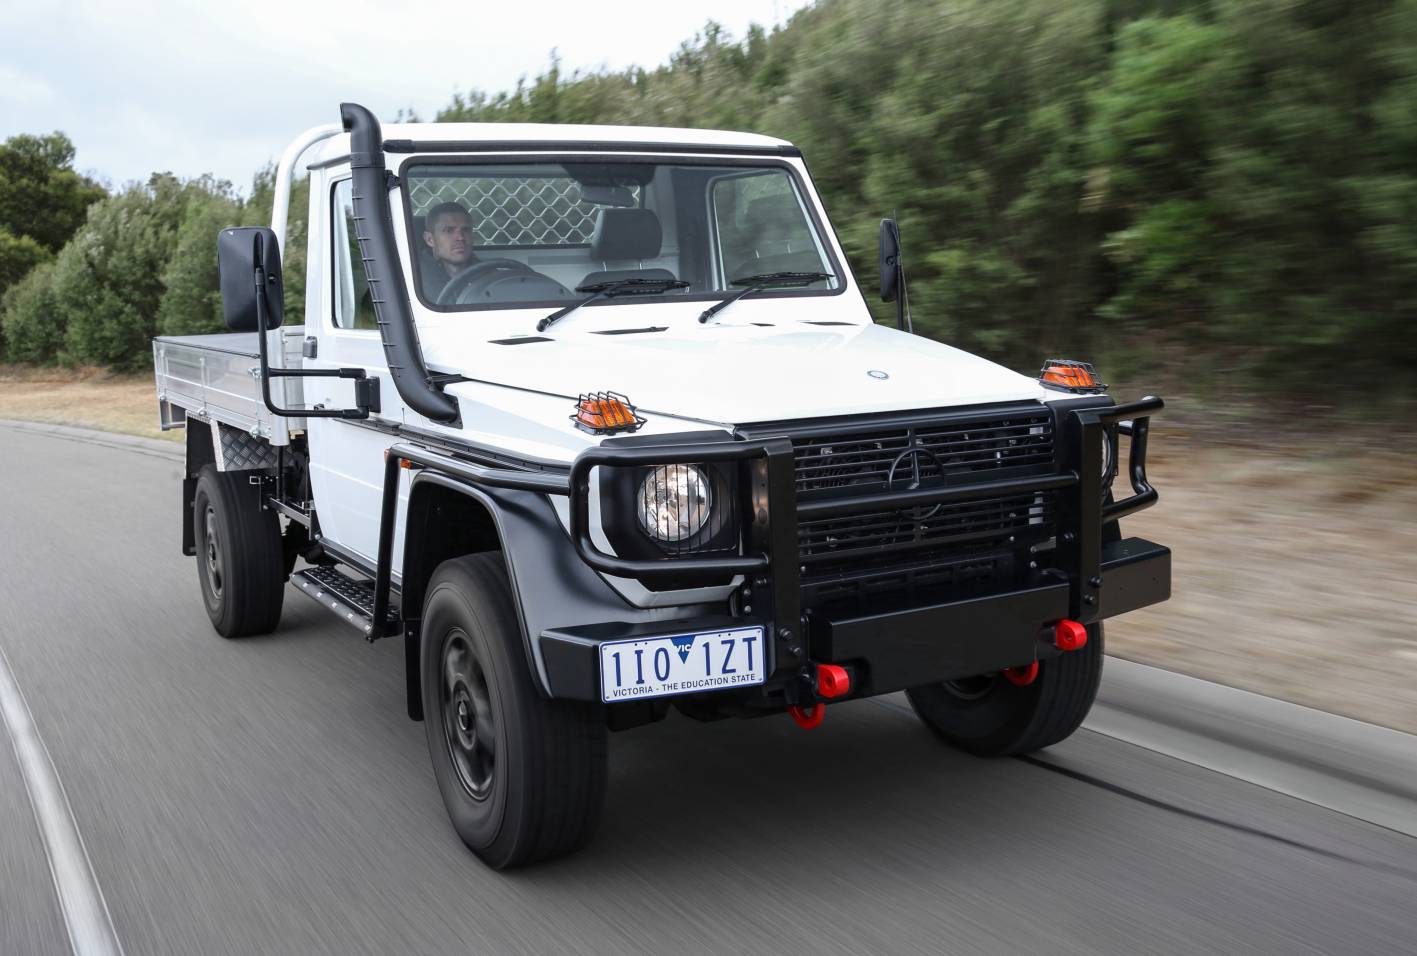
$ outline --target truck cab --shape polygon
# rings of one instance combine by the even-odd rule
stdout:
[[[1144,466],[1152,397],[1118,405],[1086,362],[1050,359],[1029,376],[911,333],[895,224],[883,222],[879,294],[898,303],[896,328],[876,324],[797,148],[756,134],[641,128],[456,124],[382,126],[364,108],[345,103],[340,126],[314,128],[293,142],[280,163],[271,228],[223,230],[217,240],[228,335],[157,338],[153,348],[163,426],[188,428],[182,535],[216,631],[232,639],[276,628],[288,581],[370,640],[402,639],[408,715],[425,722],[434,772],[458,836],[490,866],[521,865],[571,851],[589,840],[602,806],[609,734],[664,719],[787,718],[810,730],[840,701],[901,692],[944,742],[986,756],[1038,750],[1071,734],[1089,710],[1102,669],[1102,620],[1169,596],[1169,550],[1120,532],[1120,519],[1157,501]],[[311,177],[304,315],[282,315],[280,285],[291,179],[299,166]]]

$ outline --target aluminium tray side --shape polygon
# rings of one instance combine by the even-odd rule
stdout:
[[[290,431],[304,428],[304,419],[288,419],[272,415],[262,400],[257,332],[206,335],[160,336],[153,339],[153,359],[161,427],[165,430],[184,426],[187,417],[223,423],[278,445],[289,444]],[[272,357],[281,367],[300,368],[303,327],[288,327],[280,330],[280,358]],[[300,407],[304,395],[299,379],[274,379],[272,395],[279,406]]]

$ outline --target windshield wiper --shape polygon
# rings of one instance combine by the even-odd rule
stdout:
[[[817,272],[800,272],[780,271],[749,276],[730,280],[730,286],[747,286],[705,310],[699,317],[700,323],[705,323],[711,318],[738,300],[750,294],[769,288],[804,286],[823,280],[836,278],[833,274]]]
[[[686,288],[691,284],[686,280],[658,278],[631,278],[618,280],[588,284],[576,287],[576,292],[588,292],[592,294],[555,312],[539,321],[537,325],[537,331],[543,331],[562,318],[590,302],[603,298],[611,298],[622,295],[655,294],[670,290]]]

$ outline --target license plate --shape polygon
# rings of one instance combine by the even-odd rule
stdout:
[[[600,649],[603,702],[615,702],[726,689],[764,683],[765,675],[763,628],[753,627],[724,631],[628,640],[602,644]]]

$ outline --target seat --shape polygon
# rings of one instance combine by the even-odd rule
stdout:
[[[675,273],[663,268],[644,268],[643,261],[659,257],[662,244],[662,229],[657,215],[650,210],[639,208],[601,207],[598,212],[590,244],[590,259],[602,266],[601,270],[588,273],[578,285],[586,285],[628,279],[676,279]],[[610,268],[613,262],[618,268]]]

